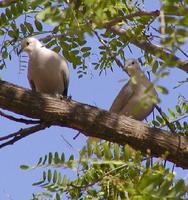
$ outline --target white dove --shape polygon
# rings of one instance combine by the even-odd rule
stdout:
[[[44,47],[38,39],[32,37],[28,37],[30,38],[23,39],[21,43],[21,51],[25,51],[29,56],[28,71],[28,79],[32,90],[39,92],[44,93],[55,95],[60,95],[67,96],[68,91],[69,79],[69,72],[68,65],[65,59],[53,51]]]

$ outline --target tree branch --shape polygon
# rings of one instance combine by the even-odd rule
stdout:
[[[97,31],[93,30],[93,32],[96,36],[100,43],[106,48],[107,52],[109,52],[110,56],[114,59],[117,65],[128,74],[127,70],[125,68],[123,63],[121,63],[121,61],[116,57],[118,56],[114,55],[109,46],[108,47],[99,35]]]
[[[1,111],[0,110],[0,115],[10,120],[17,122],[28,124],[37,124],[41,123],[41,120],[32,120],[21,118],[17,118],[11,115],[9,115]]]
[[[154,10],[156,11],[138,11],[134,13],[128,14],[125,16],[121,16],[117,17],[110,21],[105,24],[105,26],[106,28],[111,27],[117,24],[118,23],[123,22],[121,21],[126,21],[135,17],[151,16],[156,17],[160,15],[160,11],[158,10]]]
[[[169,63],[167,64],[172,65],[175,63],[175,66],[180,69],[188,73],[188,62],[186,61],[181,60],[181,59],[173,54],[166,51],[161,47],[159,47],[155,45],[144,40],[140,40],[139,38],[135,37],[133,38],[131,38],[130,42],[141,49],[148,53],[155,55],[155,56],[159,56],[160,59],[164,60],[164,58],[169,58],[168,59]],[[106,29],[113,33],[120,36],[124,36],[128,38],[129,38],[125,29],[121,28],[118,26],[111,26]],[[166,62],[167,59],[165,59]]]
[[[162,110],[158,105],[155,105],[155,107],[159,113],[162,117],[165,122],[166,126],[168,127],[171,132],[174,132],[174,130],[167,118],[165,114]]]
[[[161,47],[159,47],[147,41],[138,39],[137,37],[133,37],[135,38],[131,38],[130,43],[134,44],[134,45],[148,53],[149,53],[155,56],[159,56],[160,59],[164,60],[164,58],[168,58],[170,62],[169,65],[174,65],[174,62],[176,67],[188,73],[188,61],[185,61],[181,59],[173,54],[168,52]],[[131,36],[128,36],[126,30],[117,26],[110,26],[107,24],[111,22],[109,22],[103,27],[106,27],[107,30],[117,35],[122,36],[129,38]],[[40,41],[44,41],[45,39],[56,38],[60,38],[64,37],[63,34],[58,34],[60,35],[50,35],[40,39]],[[118,65],[122,67],[123,66],[119,60],[115,56],[115,61]],[[155,12],[154,10],[153,12]],[[165,60],[166,62],[166,59]]]
[[[22,129],[14,133],[10,134],[6,136],[0,137],[0,141],[10,139],[8,138],[13,138],[8,141],[1,144],[0,145],[0,149],[6,146],[14,144],[15,142],[21,140],[21,139],[30,135],[34,133],[44,129],[50,126],[44,123],[42,123],[37,125],[27,128],[23,129]]]
[[[188,168],[188,152],[187,148],[188,144],[188,137],[182,136],[166,131],[159,129],[149,127],[148,125],[122,115],[118,115],[95,107],[69,100],[56,98],[45,94],[35,93],[31,91],[3,81],[0,81],[0,107],[7,110],[32,118],[40,119],[50,125],[57,125],[63,127],[67,127],[75,129],[87,136],[100,138],[123,145],[128,144],[134,148],[146,153],[150,149],[152,156],[160,157],[165,155],[168,160],[183,168]]]

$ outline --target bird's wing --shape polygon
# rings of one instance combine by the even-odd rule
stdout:
[[[31,66],[32,68],[31,64],[32,64],[31,60],[29,60],[28,65],[28,72],[27,76],[30,86],[32,90],[32,91],[36,91],[36,87],[32,79],[31,72]]]
[[[110,113],[111,112],[119,113],[123,108],[124,107],[125,107],[128,102],[133,95],[134,93],[134,91],[132,87],[131,81],[132,80],[128,81],[129,82],[125,84],[125,85],[121,90],[115,99],[110,109]]]
[[[31,86],[32,91],[35,91],[36,93],[36,87],[33,81],[31,80],[29,80],[30,88]]]
[[[64,87],[63,96],[67,96],[68,92],[69,78],[69,71],[68,66],[66,61],[64,59],[64,63],[63,61],[62,66],[63,68],[61,72],[64,84]]]

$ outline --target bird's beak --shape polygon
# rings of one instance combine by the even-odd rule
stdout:
[[[123,68],[123,72],[124,70],[127,74],[128,73],[127,69],[128,65],[125,63]]]
[[[125,65],[125,69],[127,69],[129,65],[128,62],[125,62],[124,67]]]

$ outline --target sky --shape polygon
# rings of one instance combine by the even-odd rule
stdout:
[[[67,157],[71,154],[77,154],[85,143],[86,138],[81,135],[75,140],[72,139],[77,133],[77,131],[72,129],[56,127],[51,127],[51,128],[41,131],[19,141],[13,145],[0,149],[0,158],[1,162],[0,167],[0,200],[23,200],[30,199],[33,192],[41,191],[40,188],[32,186],[32,183],[40,179],[41,175],[41,170],[36,170],[24,171],[20,169],[20,165],[25,164],[32,165],[36,163],[39,157],[44,155],[49,152],[65,152]],[[69,63],[71,73],[69,91],[69,95],[71,95],[74,100],[96,106],[108,110],[119,91],[125,83],[119,80],[128,78],[124,72],[116,66],[113,67],[114,71],[113,72],[109,71],[105,76],[104,72],[100,77],[93,69],[91,64],[92,60],[88,62],[88,74],[79,80],[77,73]],[[170,93],[167,95],[160,95],[161,101],[160,106],[165,110],[169,107],[173,107],[177,102],[177,98],[179,94],[184,94],[188,99],[187,90],[187,84],[174,90],[173,87],[177,85],[177,81],[187,79],[186,75],[182,70],[174,69],[170,71],[170,76],[159,81],[159,84],[167,87]],[[29,88],[27,77],[27,68],[20,73],[19,66],[19,59],[15,54],[10,61],[7,62],[7,67],[0,72],[0,77],[4,80],[26,88]],[[0,118],[0,134],[5,135],[16,131],[23,127],[23,124],[16,123],[1,117]],[[176,167],[176,177],[179,178],[183,177],[188,183],[188,171]],[[141,54],[140,50],[133,47],[134,50],[132,55],[128,50],[126,53],[127,58],[138,58]],[[155,0],[147,0],[145,9],[152,10]],[[96,40],[90,37],[88,40],[88,46],[95,48],[96,44]],[[74,147],[70,147],[63,138],[64,138]],[[0,37],[0,42],[3,40]]]

